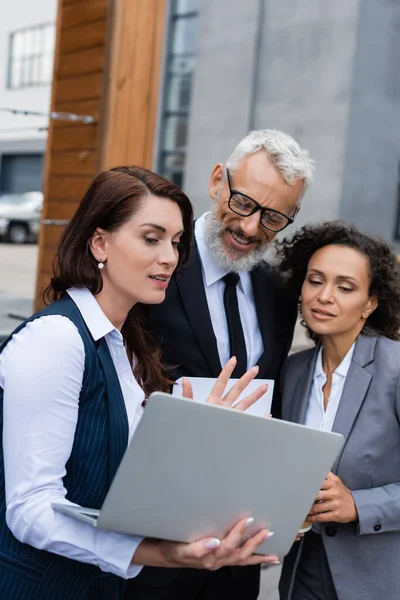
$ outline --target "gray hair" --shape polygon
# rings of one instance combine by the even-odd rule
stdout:
[[[272,163],[281,174],[286,183],[290,185],[294,184],[299,180],[303,180],[303,184],[302,197],[313,181],[314,161],[310,158],[307,150],[301,148],[295,140],[289,135],[277,130],[271,129],[265,129],[263,130],[253,131],[240,141],[226,163],[226,168],[234,171],[246,157],[260,150],[264,149]]]

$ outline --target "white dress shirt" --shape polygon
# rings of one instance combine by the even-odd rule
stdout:
[[[3,439],[6,495],[6,521],[11,531],[19,541],[69,558],[98,566],[102,570],[126,578],[134,577],[140,572],[141,566],[131,564],[132,555],[143,538],[110,532],[95,528],[54,510],[51,505],[55,501],[72,505],[65,497],[67,493],[62,480],[66,472],[65,467],[71,453],[78,416],[79,398],[84,373],[85,353],[83,341],[75,325],[66,317],[59,315],[48,315],[29,323],[12,338],[0,356],[0,385],[4,391],[4,418]],[[94,339],[105,337],[120,381],[129,421],[129,435],[131,439],[141,416],[144,393],[134,378],[120,332],[114,328],[91,293],[84,289],[72,289],[67,292],[77,305]]]
[[[332,431],[333,426],[339,405],[348,371],[351,363],[355,345],[354,343],[332,375],[332,381],[330,393],[327,406],[325,411],[324,402],[323,388],[327,380],[327,378],[322,366],[322,346],[319,350],[315,367],[310,395],[306,412],[305,423],[306,426],[326,431]]]
[[[205,213],[195,222],[195,236],[202,265],[203,281],[212,325],[216,339],[221,366],[224,366],[230,357],[229,335],[223,300],[225,284],[222,278],[230,271],[217,265],[213,259],[208,249],[205,236],[205,221],[209,213]],[[255,307],[251,277],[249,272],[239,272],[240,280],[237,285],[237,297],[247,353],[247,368],[254,366],[264,350]]]

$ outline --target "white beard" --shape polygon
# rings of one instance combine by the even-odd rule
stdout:
[[[205,235],[208,248],[213,259],[219,266],[232,272],[249,272],[263,261],[268,247],[268,242],[249,252],[243,255],[239,250],[234,257],[234,250],[228,253],[222,241],[222,236],[225,230],[224,226],[219,219],[217,212],[217,207],[215,203],[205,221]]]

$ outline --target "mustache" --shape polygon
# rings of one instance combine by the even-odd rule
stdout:
[[[238,272],[243,271],[250,272],[258,264],[262,262],[268,243],[268,239],[258,244],[249,252],[243,256],[233,253],[234,257],[227,251],[221,235],[228,230],[228,224],[223,223],[219,217],[216,205],[214,204],[211,209],[210,214],[206,215],[205,228],[205,233],[208,246],[211,254],[216,263],[224,268],[226,268],[230,271]],[[240,227],[235,226],[235,230],[240,232]]]
[[[225,229],[236,235],[245,239],[250,242],[263,243],[265,242],[265,238],[262,238],[258,236],[248,236],[240,229],[229,227]]]

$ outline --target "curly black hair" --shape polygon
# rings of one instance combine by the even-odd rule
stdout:
[[[276,243],[277,256],[280,260],[280,270],[284,274],[288,288],[299,300],[299,311],[301,289],[305,278],[309,261],[316,251],[328,245],[341,245],[357,250],[368,258],[370,282],[369,294],[376,297],[379,304],[366,321],[363,332],[381,335],[393,340],[400,340],[400,274],[399,261],[388,244],[381,239],[363,234],[355,226],[347,224],[341,221],[332,221],[302,227],[293,236]],[[318,336],[302,321],[309,335],[314,342],[318,341]]]

